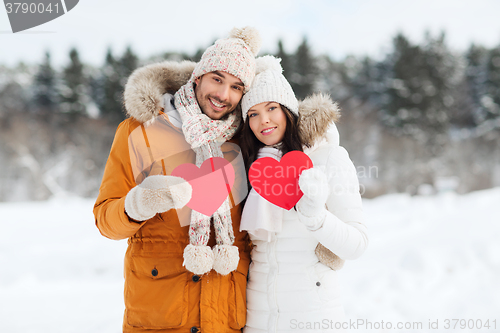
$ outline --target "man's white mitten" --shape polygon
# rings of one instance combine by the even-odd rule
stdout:
[[[297,204],[296,206],[299,213],[299,220],[310,230],[317,230],[322,226],[326,215],[326,204],[329,194],[329,190],[328,179],[325,173],[320,168],[312,168],[303,171],[299,178],[299,186],[304,194]]]
[[[190,184],[182,178],[173,176],[154,175],[148,177],[140,184],[131,189],[125,199],[125,211],[129,217],[137,221],[144,221],[153,217],[158,213],[162,213],[174,208],[178,209],[183,207],[191,200],[192,192],[192,188]]]

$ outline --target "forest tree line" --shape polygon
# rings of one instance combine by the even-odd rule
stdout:
[[[339,103],[343,111],[340,124],[341,144],[347,147],[356,165],[363,167],[377,166],[379,173],[360,179],[369,197],[391,192],[418,193],[424,183],[434,192],[447,186],[456,191],[463,192],[500,185],[500,47],[488,48],[473,44],[463,53],[450,51],[443,33],[437,36],[426,34],[422,43],[415,44],[402,34],[396,35],[389,51],[383,59],[351,56],[337,61],[326,55],[315,55],[305,37],[295,51],[288,53],[282,40],[278,41],[276,56],[280,58],[284,73],[299,99],[315,92],[329,93]],[[120,56],[108,49],[102,66],[98,68],[84,63],[75,47],[69,51],[67,63],[58,69],[52,64],[50,52],[45,54],[40,64],[19,64],[14,67],[0,66],[0,126],[2,130],[0,148],[0,166],[5,170],[0,177],[0,200],[43,199],[60,192],[68,192],[95,197],[116,126],[125,118],[122,96],[127,79],[134,69],[149,63],[165,60],[199,60],[204,49],[200,49],[194,54],[168,52],[142,60],[129,47]]]

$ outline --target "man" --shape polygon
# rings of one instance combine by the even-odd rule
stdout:
[[[173,171],[177,176],[189,162],[203,168],[205,162],[213,164],[222,163],[227,184],[227,170],[224,163],[238,160],[237,146],[228,142],[239,128],[240,118],[236,110],[243,95],[248,89],[255,74],[255,57],[260,46],[260,39],[257,32],[251,28],[233,29],[229,38],[219,40],[204,53],[198,64],[187,62],[177,63],[167,62],[146,66],[135,71],[127,83],[124,95],[126,111],[130,117],[119,125],[106,166],[99,194],[94,209],[96,224],[102,234],[111,239],[128,239],[128,247],[125,257],[125,310],[123,332],[239,332],[246,322],[246,278],[249,262],[248,235],[239,231],[241,196],[234,192],[238,182],[246,185],[246,180],[237,177],[230,193],[214,212],[204,213],[183,206],[195,197],[195,187],[181,178],[172,176]],[[212,198],[213,193],[202,193],[201,206]]]

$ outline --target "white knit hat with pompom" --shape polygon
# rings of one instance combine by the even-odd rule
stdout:
[[[247,92],[254,78],[256,69],[255,58],[260,49],[261,43],[261,38],[257,30],[251,27],[246,27],[242,28],[233,28],[230,33],[228,38],[218,40],[204,52],[200,60],[197,64],[193,72],[192,77],[197,78],[207,73],[215,71],[220,71],[228,73],[237,77],[242,81],[245,87],[244,91]]]
[[[268,55],[256,59],[256,75],[250,90],[244,95],[241,103],[242,105],[242,110],[243,120],[246,121],[248,110],[255,105],[265,102],[276,102],[284,106],[293,113],[298,116],[298,102],[292,88],[286,79],[282,74],[283,69],[280,64],[281,59]]]

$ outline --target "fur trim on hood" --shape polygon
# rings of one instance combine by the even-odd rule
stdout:
[[[188,82],[195,67],[196,63],[189,61],[176,62],[174,61],[164,61],[164,62],[148,65],[137,69],[132,73],[127,82],[124,91],[124,104],[127,115],[142,123],[146,123],[156,117],[164,106],[163,103],[163,95],[166,93],[174,94],[179,88]]]
[[[310,148],[317,142],[325,136],[332,123],[338,122],[340,115],[340,110],[337,103],[333,102],[329,95],[319,93],[305,98],[304,100],[299,102],[299,120],[298,125],[299,129],[299,133],[305,146]]]

